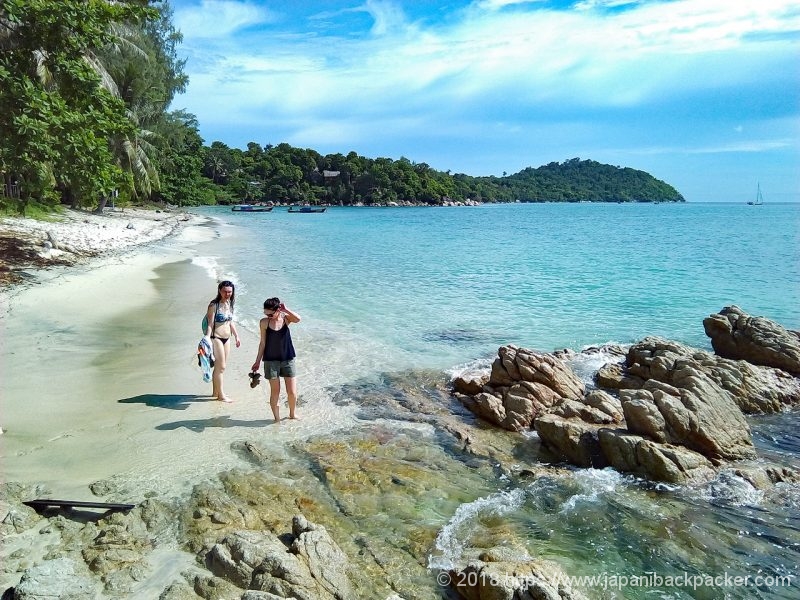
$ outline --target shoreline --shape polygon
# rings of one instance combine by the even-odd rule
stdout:
[[[99,256],[82,255],[72,263],[41,271],[19,283],[0,288],[3,369],[7,375],[0,380],[4,409],[0,417],[0,457],[3,461],[5,481],[45,485],[53,495],[88,499],[92,494],[126,502],[139,500],[152,491],[181,494],[203,479],[215,477],[220,471],[243,464],[229,449],[232,441],[272,424],[265,383],[251,390],[247,374],[258,342],[257,333],[240,325],[241,349],[233,348],[225,377],[226,392],[236,400],[230,404],[210,400],[210,384],[203,383],[196,359],[201,317],[219,279],[229,275],[211,270],[203,259],[225,251],[230,230],[207,217],[194,215],[187,221],[171,219],[169,231],[162,225],[152,226],[154,212],[149,221],[133,221],[138,235]],[[276,449],[327,427],[326,414],[307,414],[297,423],[281,423],[280,436],[269,441]],[[60,235],[66,240],[76,239],[63,228]],[[304,385],[301,394],[312,395],[311,386]],[[105,492],[94,494],[96,483]],[[188,460],[169,460],[189,455]]]

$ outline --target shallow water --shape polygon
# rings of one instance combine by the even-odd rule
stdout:
[[[795,329],[800,325],[800,206],[772,205],[760,213],[745,205],[570,205],[546,204],[434,209],[383,209],[331,208],[323,214],[302,218],[279,211],[257,215],[232,215],[218,208],[205,212],[234,225],[236,243],[214,259],[213,272],[220,277],[234,273],[241,283],[240,315],[246,327],[254,327],[263,298],[277,294],[304,317],[295,334],[304,388],[315,388],[315,399],[332,395],[340,406],[359,406],[357,418],[392,420],[391,410],[381,406],[379,397],[402,397],[407,386],[386,375],[409,369],[433,369],[449,374],[487,366],[499,345],[510,343],[546,351],[612,342],[629,343],[652,333],[710,350],[701,319],[731,303]],[[505,543],[521,554],[556,560],[568,575],[605,576],[605,586],[585,588],[592,598],[703,598],[798,597],[800,550],[798,546],[797,486],[782,485],[766,495],[729,473],[700,490],[656,486],[609,471],[586,470],[569,477],[512,482],[495,473],[481,487],[491,490],[466,500],[449,515],[435,514],[440,526],[428,560],[432,570],[457,565],[469,548]],[[797,467],[800,451],[792,425],[795,412],[753,420],[754,439],[763,457]],[[731,576],[792,576],[792,587],[740,586],[695,585],[726,573]],[[613,587],[608,577],[645,577],[647,573],[694,576],[689,585]],[[609,356],[581,357],[575,369],[587,379]],[[436,442],[422,436],[420,444]]]

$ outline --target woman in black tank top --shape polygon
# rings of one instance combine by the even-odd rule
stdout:
[[[270,404],[276,424],[280,420],[279,401],[281,389],[279,377],[283,377],[286,388],[289,411],[289,419],[297,419],[295,413],[297,396],[294,359],[295,355],[289,324],[300,322],[300,316],[287,308],[278,298],[268,298],[264,303],[264,312],[266,316],[260,320],[259,326],[260,332],[260,341],[256,359],[251,368],[251,372],[257,372],[261,362],[264,362],[264,374],[270,385]]]

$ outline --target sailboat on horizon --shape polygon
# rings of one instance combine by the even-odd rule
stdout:
[[[760,187],[760,183],[759,181],[757,189],[757,193],[755,201],[748,201],[747,204],[750,205],[761,205],[764,203],[762,193]]]

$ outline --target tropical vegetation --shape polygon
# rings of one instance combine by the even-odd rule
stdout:
[[[322,155],[313,149],[250,142],[245,149],[232,148],[216,140],[207,147],[200,135],[196,116],[181,110],[169,110],[175,97],[186,89],[189,82],[177,50],[182,38],[172,22],[172,9],[166,0],[0,0],[0,173],[3,179],[0,209],[24,213],[38,207],[74,206],[102,208],[110,200],[120,204],[153,202],[174,205],[227,204],[252,201],[374,205],[394,203],[439,204],[454,201],[506,202],[581,201],[684,201],[673,187],[641,171],[576,158],[499,177],[477,177],[440,171],[408,159],[368,158],[355,153]]]

